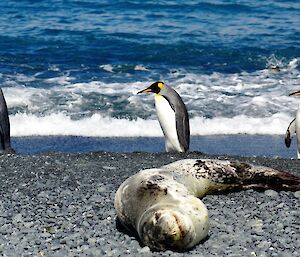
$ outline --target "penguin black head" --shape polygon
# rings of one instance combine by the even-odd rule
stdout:
[[[300,91],[295,91],[297,92],[294,92],[288,95],[291,96],[300,96]]]
[[[137,94],[143,93],[150,92],[158,94],[164,86],[164,83],[160,81],[153,83],[151,86],[145,89],[138,92]]]

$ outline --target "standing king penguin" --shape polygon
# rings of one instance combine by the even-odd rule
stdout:
[[[297,114],[296,112],[296,117],[292,120],[287,129],[285,139],[285,143],[287,147],[290,147],[291,141],[294,134],[296,134],[297,140],[297,155],[299,160],[300,158],[300,103],[298,106]],[[296,91],[298,92],[291,93],[290,96],[300,96],[300,91]]]
[[[1,140],[0,147],[0,153],[9,153],[14,152],[12,148],[11,149],[10,134],[10,124],[8,114],[7,106],[1,87],[0,89],[0,142]]]
[[[190,136],[189,120],[188,113],[186,107],[178,93],[174,89],[160,81],[154,83],[149,87],[137,93],[141,93],[150,92],[155,93],[155,104],[156,110],[161,127],[165,137],[165,147],[167,152],[185,152],[189,150]]]

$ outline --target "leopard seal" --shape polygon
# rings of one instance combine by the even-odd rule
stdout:
[[[235,161],[212,159],[185,159],[157,168],[142,170],[125,180],[118,189],[115,196],[115,207],[118,219],[127,229],[135,231],[143,244],[147,246],[152,250],[156,250],[161,251],[169,249],[177,251],[184,251],[193,247],[208,236],[209,230],[208,210],[203,202],[199,199],[207,194],[227,190],[238,190],[254,188],[263,189],[271,188],[277,190],[300,190],[300,177],[287,172],[282,172],[268,167],[251,165],[251,164]]]

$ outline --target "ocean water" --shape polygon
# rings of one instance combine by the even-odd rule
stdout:
[[[136,152],[164,152],[164,141],[163,137],[89,137],[67,136],[32,136],[28,137],[12,137],[12,145],[18,154],[36,154],[53,152],[72,153],[80,152],[85,153],[101,151],[129,153]],[[251,156],[258,156],[278,158],[296,158],[296,154],[295,150],[296,146],[294,141],[290,148],[286,148],[280,135],[240,135],[216,135],[192,136],[191,139],[190,151],[200,152],[212,155]]]
[[[189,111],[192,136],[235,135],[256,135],[283,136],[289,123],[294,117],[300,98],[288,97],[289,93],[300,89],[300,1],[238,1],[224,0],[202,1],[136,1],[106,0],[100,1],[80,0],[8,0],[0,2],[0,82],[9,108],[12,136],[19,138],[26,136],[67,136],[128,138],[133,137],[161,137],[162,133],[155,113],[153,95],[135,95],[138,91],[147,87],[155,81],[161,80],[175,88],[182,97]]]

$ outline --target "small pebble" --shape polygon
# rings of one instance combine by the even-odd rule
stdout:
[[[147,246],[144,247],[139,250],[139,253],[143,253],[141,254],[146,253],[150,253],[150,248]]]
[[[296,198],[300,198],[300,191],[296,191],[294,194],[294,195]]]
[[[17,214],[13,217],[12,221],[16,223],[23,221],[22,220],[22,214],[20,213],[18,214]]]
[[[265,193],[265,195],[272,197],[277,197],[278,196],[278,192],[277,192],[273,190],[266,190]]]

